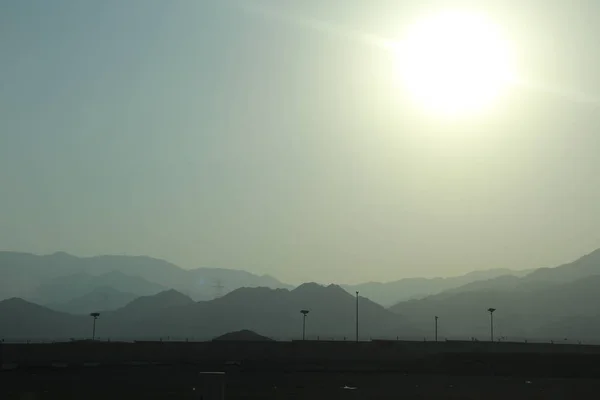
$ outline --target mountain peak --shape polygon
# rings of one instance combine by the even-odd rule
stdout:
[[[153,295],[140,297],[127,304],[123,309],[137,309],[149,312],[156,309],[165,308],[176,306],[181,306],[193,303],[195,302],[189,297],[173,289],[169,289]]]
[[[164,303],[175,304],[180,305],[195,302],[191,298],[180,292],[174,289],[167,289],[169,290],[162,291],[154,295],[150,296],[145,296],[141,298],[153,299],[153,301],[159,301]]]
[[[54,311],[35,303],[33,303],[18,297],[15,297],[0,301],[0,310],[9,310],[9,312],[16,313],[31,312],[42,311],[54,312]]]
[[[0,305],[7,306],[18,305],[33,304],[21,298],[17,297],[11,297],[11,298],[0,300]]]
[[[324,288],[324,286],[314,282],[308,282],[300,285],[291,291],[294,292],[306,292],[320,290]]]
[[[335,292],[347,294],[349,293],[340,286],[336,284],[323,285],[313,282],[307,282],[309,283],[304,283],[295,288],[292,292],[295,293],[309,294],[310,293],[335,293]]]

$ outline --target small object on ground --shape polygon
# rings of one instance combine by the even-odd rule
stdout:
[[[347,390],[356,390],[357,388],[358,387],[353,387],[346,385],[344,386],[340,389]]]

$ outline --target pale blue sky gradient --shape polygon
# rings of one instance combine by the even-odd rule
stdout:
[[[44,253],[62,250],[78,255],[141,254],[165,258],[187,268],[204,266],[234,268],[271,274],[285,281],[349,282],[457,274],[491,267],[530,268],[560,264],[600,246],[600,104],[578,101],[578,96],[600,97],[600,56],[598,48],[600,3],[589,0],[562,2],[511,0],[456,2],[461,8],[485,11],[507,30],[517,47],[522,76],[538,88],[514,90],[488,114],[456,121],[437,120],[420,112],[397,85],[392,55],[356,37],[355,32],[396,40],[405,26],[426,11],[451,6],[451,1],[418,2],[343,0],[320,1],[146,0],[5,0],[0,5],[0,249]]]

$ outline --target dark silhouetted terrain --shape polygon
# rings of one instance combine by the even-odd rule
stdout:
[[[510,277],[499,277],[491,280],[474,282],[465,286],[422,299],[402,302],[390,308],[391,310],[403,316],[417,326],[433,326],[433,316],[439,316],[439,332],[442,337],[467,338],[473,336],[486,341],[489,337],[490,327],[489,315],[486,310],[490,307],[496,308],[494,325],[497,338],[505,337],[509,339],[540,338],[574,342],[579,341],[597,341],[600,336],[600,290],[600,251],[596,251],[570,264],[534,272],[522,278]]]
[[[230,332],[220,336],[213,339],[213,341],[231,341],[235,342],[244,341],[272,341],[272,339],[258,334],[252,331],[246,330],[240,330],[242,331]]]
[[[74,337],[91,337],[91,325],[88,317],[76,316],[51,310],[45,307],[34,304],[18,298],[13,298],[4,301],[0,301],[0,337],[9,339],[12,338],[18,339],[49,340],[56,338],[60,338],[64,339]]]
[[[121,339],[155,339],[162,338],[183,339],[188,338],[208,340],[232,331],[251,330],[265,336],[278,339],[292,339],[301,337],[302,320],[301,309],[310,310],[307,320],[306,337],[316,339],[355,340],[355,297],[336,285],[325,287],[312,283],[302,285],[293,290],[260,288],[241,288],[215,300],[197,302],[174,290],[165,291],[153,296],[139,297],[118,310],[102,313],[97,323],[97,335],[104,338]],[[0,301],[0,337],[15,339],[42,338],[52,339],[91,336],[91,317],[61,313],[18,299]],[[400,316],[361,296],[359,305],[360,317],[360,334],[362,338],[393,337],[413,337],[421,335],[418,330],[407,325]]]

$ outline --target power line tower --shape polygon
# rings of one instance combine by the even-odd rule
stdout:
[[[219,298],[223,296],[224,288],[224,287],[221,280],[216,280],[215,285],[214,283],[213,287],[215,290],[215,298]]]

